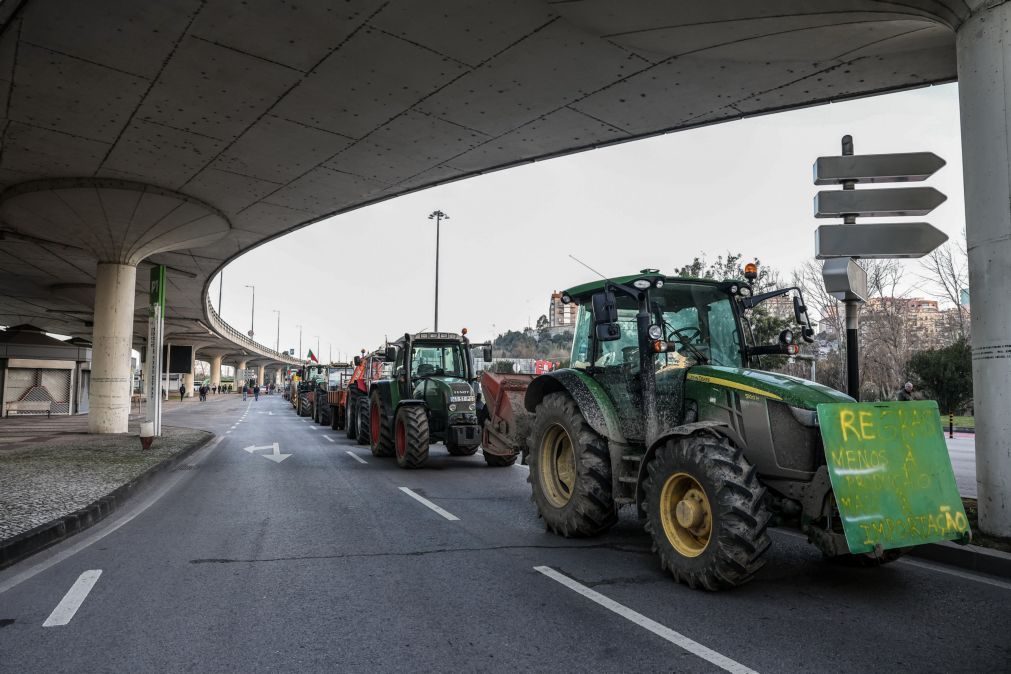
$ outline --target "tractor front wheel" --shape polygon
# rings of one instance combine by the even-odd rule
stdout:
[[[353,398],[349,395],[346,404],[346,412],[345,431],[347,439],[355,439],[358,434],[358,398]]]
[[[357,441],[359,445],[371,445],[370,436],[371,427],[370,420],[370,402],[367,397],[361,396],[358,400],[354,414],[357,437]]]
[[[429,452],[429,424],[425,409],[419,405],[406,405],[399,408],[396,413],[394,439],[396,457],[399,467],[408,469],[419,468],[427,461]]]
[[[370,397],[369,410],[369,431],[370,447],[373,455],[377,457],[387,457],[393,455],[394,449],[392,424],[387,421],[388,417],[386,406],[378,391],[374,391]]]
[[[646,524],[662,566],[678,581],[695,588],[718,590],[737,586],[748,582],[764,564],[764,556],[771,544],[767,531],[770,514],[764,501],[765,489],[758,480],[756,469],[743,457],[743,452],[721,437],[709,434],[701,434],[682,438],[670,439],[658,449],[648,468],[648,476],[644,483]]]
[[[538,406],[529,442],[530,446],[529,461],[532,498],[549,530],[566,537],[596,536],[611,527],[617,520],[617,510],[613,501],[610,458],[605,440],[594,431],[585,420],[574,400],[567,393],[557,392],[546,396]]]

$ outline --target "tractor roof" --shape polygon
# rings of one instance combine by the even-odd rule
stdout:
[[[651,285],[658,279],[662,279],[665,284],[690,283],[717,286],[737,279],[729,279],[719,280],[690,277],[668,276],[661,273],[657,270],[645,269],[636,274],[610,278],[606,280],[602,279],[574,286],[563,293],[573,298],[578,298],[587,296],[603,290],[606,284],[613,283],[626,285],[631,284],[638,279],[645,279],[650,281]],[[744,281],[737,281],[741,283],[747,283]]]
[[[465,336],[456,333],[446,332],[420,332],[411,335],[411,341],[429,341],[450,342],[461,343],[465,341]],[[402,337],[394,342],[394,344],[403,346],[405,339]]]

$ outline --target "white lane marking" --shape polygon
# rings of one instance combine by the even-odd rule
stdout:
[[[728,672],[739,674],[757,674],[755,671],[649,618],[587,587],[547,566],[535,566],[535,570],[576,592],[581,595],[670,642]]]
[[[44,627],[61,626],[69,623],[85,600],[102,573],[102,570],[89,570],[82,573],[74,584],[42,625]]]
[[[436,512],[447,520],[453,521],[457,521],[460,519],[452,514],[406,487],[399,487],[400,490],[414,499]]]
[[[346,453],[357,461],[363,464],[367,464],[368,462],[353,452],[349,450]]]
[[[132,512],[107,528],[96,533],[84,536],[81,541],[26,570],[0,583],[0,595],[27,580],[76,554],[118,530],[140,515],[172,489],[182,479],[192,476],[191,471],[181,471],[166,480],[163,486],[146,499],[140,502]],[[225,438],[220,435],[195,454],[187,464],[194,467],[201,463]]]
[[[912,559],[904,558],[896,561],[900,564],[907,565],[954,576],[1007,590],[1011,590],[1011,583],[992,578],[985,577],[953,569],[949,569]]]
[[[324,435],[323,437],[328,441],[332,443],[335,442],[331,437]]]

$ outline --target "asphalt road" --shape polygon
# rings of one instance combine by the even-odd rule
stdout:
[[[852,569],[827,563],[802,539],[777,530],[767,565],[751,585],[714,595],[677,585],[661,572],[641,525],[629,516],[598,540],[570,541],[546,533],[530,501],[526,467],[487,468],[480,456],[454,459],[436,447],[427,470],[405,471],[330,430],[298,418],[279,396],[246,402],[235,400],[180,408],[190,421],[221,434],[221,440],[196,454],[143,495],[97,527],[0,573],[0,672],[181,671],[537,671],[990,672],[1011,670],[1011,644],[1007,641],[1011,583],[910,560],[875,569]]]

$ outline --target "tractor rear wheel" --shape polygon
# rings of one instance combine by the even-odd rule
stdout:
[[[765,490],[757,478],[757,470],[743,457],[743,452],[721,437],[707,433],[669,440],[659,448],[648,466],[648,476],[644,482],[646,525],[663,568],[669,571],[676,580],[695,588],[718,590],[738,586],[750,580],[765,563],[764,556],[771,544],[767,531],[770,514],[764,500]]]
[[[370,402],[367,397],[363,396],[358,398],[354,414],[355,418],[357,441],[359,445],[371,445],[370,438]]]
[[[358,418],[359,406],[358,404],[359,398],[356,397],[352,398],[349,394],[346,405],[346,413],[345,430],[347,439],[355,439],[358,434]]]
[[[611,527],[617,520],[617,510],[613,499],[610,457],[605,440],[589,426],[575,402],[567,393],[557,392],[546,396],[538,406],[530,440],[529,466],[533,500],[549,530],[566,537],[596,536]]]
[[[482,452],[484,459],[489,467],[505,467],[512,466],[515,462],[518,455],[516,454],[505,456],[491,454],[487,452]]]
[[[410,469],[422,467],[429,457],[429,424],[425,409],[420,405],[406,405],[400,407],[396,413],[395,422],[394,442],[397,462],[400,467]]]
[[[393,432],[392,424],[387,421],[388,417],[386,406],[378,391],[374,391],[370,397],[369,410],[369,437],[372,454],[377,457],[388,457],[394,454]]]
[[[332,406],[330,409],[330,426],[332,430],[342,430],[346,424],[345,407],[341,406]]]

